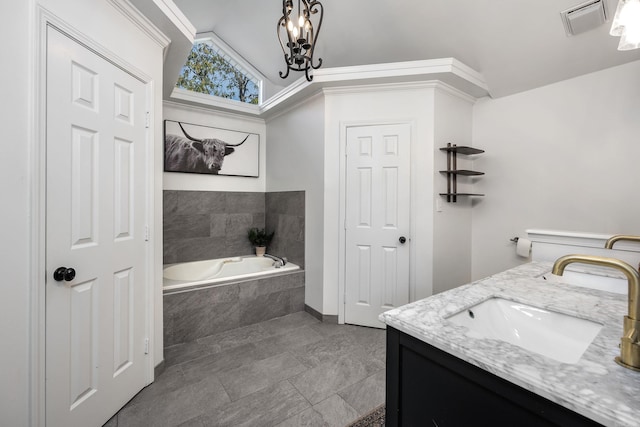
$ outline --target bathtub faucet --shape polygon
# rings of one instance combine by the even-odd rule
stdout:
[[[567,255],[556,259],[551,273],[562,276],[566,266],[572,263],[580,263],[596,265],[618,269],[624,273],[628,281],[628,315],[623,317],[623,334],[620,345],[620,356],[616,357],[615,361],[622,366],[636,371],[640,371],[640,273],[626,262],[612,258],[587,255]]]
[[[286,257],[279,257],[268,254],[263,255],[266,257],[274,260],[274,264],[273,264],[275,268],[280,268],[286,265],[287,261],[288,261]]]

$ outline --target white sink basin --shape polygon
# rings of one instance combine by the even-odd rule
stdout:
[[[602,328],[602,324],[568,315],[551,311],[500,298],[494,297],[469,308],[448,318],[452,323],[469,328],[469,335],[478,338],[484,338],[501,340],[561,362],[573,364],[577,362]]]

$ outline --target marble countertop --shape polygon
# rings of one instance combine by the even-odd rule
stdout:
[[[618,356],[623,316],[627,315],[627,297],[623,295],[545,281],[541,276],[551,270],[552,263],[533,262],[380,314],[380,320],[392,327],[574,411],[607,426],[640,426],[640,373],[619,366],[613,359]],[[495,296],[602,323],[603,328],[576,365],[563,363],[499,340],[476,338],[469,335],[467,328],[450,323],[446,318],[485,300]]]

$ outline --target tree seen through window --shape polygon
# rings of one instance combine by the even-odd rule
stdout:
[[[193,47],[176,85],[177,87],[192,91],[253,104],[259,104],[259,86],[247,74],[236,67],[227,60],[210,45],[206,43],[196,43]]]

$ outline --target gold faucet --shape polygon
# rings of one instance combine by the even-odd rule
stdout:
[[[620,346],[621,351],[620,356],[616,357],[615,361],[622,366],[636,371],[640,371],[640,297],[640,272],[625,262],[614,258],[585,255],[574,255],[562,256],[556,260],[552,269],[552,273],[556,275],[563,275],[566,266],[572,263],[580,263],[597,265],[614,268],[623,272],[627,278],[629,287],[628,292],[628,315],[624,316],[623,325],[623,333]]]
[[[605,245],[605,249],[612,249],[614,244],[618,241],[625,241],[640,242],[640,236],[618,234],[620,235],[615,235],[611,237],[606,241]]]

